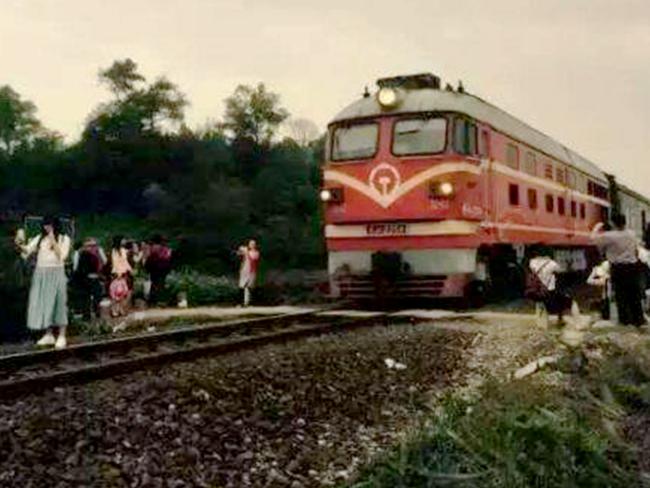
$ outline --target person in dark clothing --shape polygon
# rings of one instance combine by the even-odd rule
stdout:
[[[102,277],[102,271],[107,262],[106,256],[103,250],[94,238],[89,238],[84,241],[83,245],[74,256],[73,261],[74,278],[79,290],[83,319],[87,321],[91,319],[91,315],[97,317],[99,316],[99,304],[104,294],[104,285]]]
[[[172,251],[166,244],[162,236],[156,234],[152,239],[144,263],[145,270],[149,273],[151,284],[151,289],[149,295],[149,303],[154,304],[160,301],[162,293],[164,289],[166,277],[171,270],[172,256]]]
[[[626,217],[620,214],[615,214],[612,218],[613,230],[600,233],[603,223],[597,224],[592,231],[592,237],[596,245],[604,251],[607,259],[611,265],[611,278],[620,324],[639,326],[646,324],[642,304],[641,281],[641,268],[638,256],[638,243],[635,234],[626,228]]]

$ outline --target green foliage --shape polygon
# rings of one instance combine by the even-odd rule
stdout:
[[[225,303],[235,303],[238,299],[239,291],[235,283],[230,279],[226,277],[218,277],[201,274],[195,271],[189,270],[180,270],[182,271],[173,272],[169,275],[166,282],[167,292],[171,298],[177,297],[179,293],[185,293],[190,306],[211,305]]]
[[[36,111],[36,106],[30,101],[22,100],[19,94],[7,85],[0,87],[0,151],[4,152],[8,155],[12,155],[17,148],[28,143],[38,135],[42,128],[40,123],[35,115]]]
[[[536,486],[561,487],[624,487],[634,483],[633,461],[629,451],[601,426],[608,413],[574,397],[567,397],[560,389],[520,382],[506,384],[494,382],[484,387],[480,402],[473,404],[451,400],[445,406],[441,416],[433,420],[433,424],[388,457],[369,467],[354,486],[358,488],[367,486],[378,487],[446,486],[510,488]]]
[[[184,120],[184,109],[188,103],[185,97],[174,84],[164,77],[159,78],[147,86],[145,77],[138,73],[136,64],[130,58],[122,61],[115,61],[112,66],[100,72],[99,76],[101,81],[107,84],[114,95],[115,99],[99,106],[91,117],[85,136],[87,138],[99,138],[105,141],[124,139],[131,139],[144,135],[155,135],[164,123],[171,124]]]
[[[287,110],[279,106],[279,96],[272,92],[268,92],[262,82],[255,87],[244,85],[239,85],[233,94],[225,100],[226,110],[222,127],[231,133],[234,139],[250,139],[257,145],[268,145],[278,127],[289,115]]]

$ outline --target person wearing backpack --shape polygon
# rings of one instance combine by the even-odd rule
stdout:
[[[99,304],[104,294],[104,284],[102,278],[102,271],[107,262],[106,256],[103,250],[98,244],[95,238],[89,237],[84,242],[81,248],[75,254],[73,258],[73,274],[80,293],[80,300],[82,308],[82,315],[84,320],[89,321],[92,316],[99,317]]]
[[[556,274],[561,271],[560,265],[551,258],[552,250],[543,246],[534,246],[532,250],[526,277],[526,296],[536,302],[536,314],[539,322],[543,327],[547,327],[548,314],[558,314],[558,325],[562,325],[564,321],[564,315],[568,312],[577,310],[577,305],[574,306],[574,301],[567,294],[560,291],[558,287]]]

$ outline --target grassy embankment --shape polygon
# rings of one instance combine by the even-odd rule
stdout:
[[[571,360],[560,364],[559,371],[544,371],[522,380],[506,382],[490,381],[481,388],[477,399],[470,401],[449,397],[425,426],[392,452],[365,469],[351,486],[355,488],[442,486],[496,488],[533,487],[622,487],[643,486],[648,479],[644,473],[650,466],[650,456],[642,448],[650,435],[650,368],[649,341],[645,340],[632,351],[626,351],[606,341],[579,374],[571,371]]]

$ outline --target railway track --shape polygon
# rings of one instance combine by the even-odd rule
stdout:
[[[224,354],[269,344],[289,341],[307,337],[381,323],[386,320],[389,314],[379,313],[351,317],[322,314],[322,309],[274,316],[205,324],[204,325],[75,345],[63,350],[44,350],[8,355],[0,358],[0,399],[63,385],[82,383],[155,367],[175,362],[190,361],[204,356]]]

